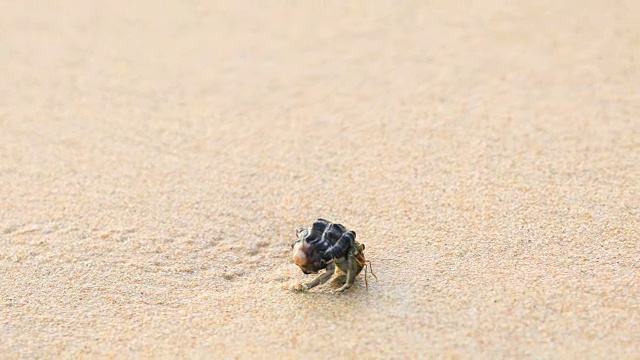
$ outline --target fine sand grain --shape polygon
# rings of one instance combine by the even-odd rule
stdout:
[[[433,357],[640,358],[640,1],[387,1],[330,2],[5,0],[0,15],[0,358],[229,358],[416,358]],[[366,291],[362,275],[347,293],[335,295],[327,285],[301,295],[285,288],[307,278],[287,257],[295,228],[323,216],[356,230],[377,275]]]

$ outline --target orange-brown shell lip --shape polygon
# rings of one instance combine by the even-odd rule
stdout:
[[[303,251],[299,250],[297,250],[293,256],[293,260],[298,266],[302,267],[307,264],[307,259],[306,255]]]

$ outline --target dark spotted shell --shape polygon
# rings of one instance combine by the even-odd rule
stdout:
[[[342,225],[318,218],[309,229],[298,229],[298,241],[303,241],[307,244],[306,248],[308,262],[306,267],[311,271],[317,271],[323,268],[334,259],[338,259],[345,258],[348,254],[350,247],[355,243],[356,233],[347,229]]]

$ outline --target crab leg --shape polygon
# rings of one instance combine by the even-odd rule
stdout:
[[[346,290],[350,288],[354,284],[356,276],[357,276],[361,268],[357,260],[354,256],[351,255],[347,257],[347,268],[346,281],[343,286],[336,290],[336,292],[341,292]]]
[[[335,265],[334,263],[330,263],[326,268],[326,272],[320,275],[316,278],[310,282],[306,284],[307,289],[310,289],[321,284],[323,284],[329,280],[333,275],[335,271]]]

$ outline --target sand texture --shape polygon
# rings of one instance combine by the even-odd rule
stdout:
[[[0,24],[0,358],[481,358],[640,358],[640,1],[304,1],[136,1],[27,0],[2,2]],[[333,294],[331,284],[298,294],[286,287],[309,278],[292,263],[289,253],[296,226],[308,225],[318,216],[342,223],[356,231],[377,276],[366,290],[362,275],[346,294]]]

